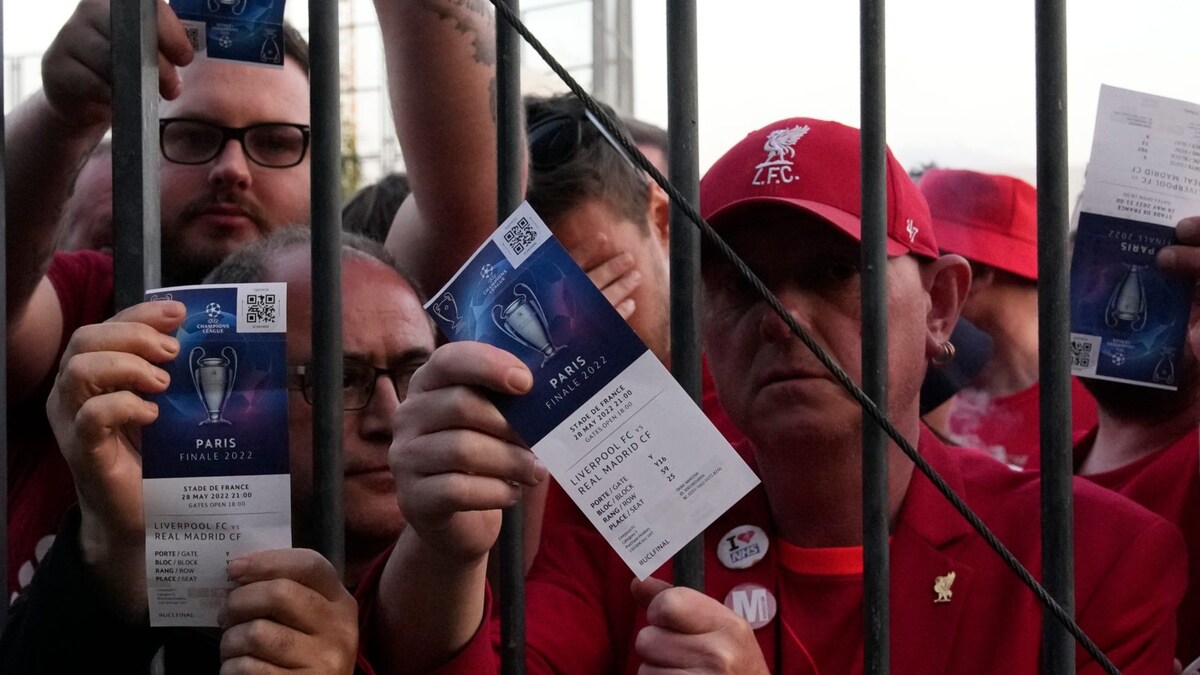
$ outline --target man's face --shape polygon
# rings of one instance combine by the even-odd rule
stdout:
[[[309,223],[310,215],[310,170],[308,154],[299,165],[285,169],[262,167],[248,160],[239,142],[229,141],[214,159],[202,165],[181,165],[160,158],[163,270],[171,282],[195,282],[239,247],[285,225]],[[266,122],[309,123],[309,97],[308,80],[301,67],[289,58],[282,70],[238,65],[199,59],[180,71],[183,92],[177,100],[160,102],[160,117],[195,119],[231,127],[239,127]]]
[[[401,383],[406,387],[408,375],[428,359],[434,348],[432,328],[414,291],[392,270],[376,260],[357,254],[343,258],[343,348],[345,357],[356,359],[379,368],[401,369],[405,374]],[[348,562],[361,564],[369,561],[397,538],[404,522],[397,505],[395,486],[386,456],[392,439],[391,419],[401,401],[394,386],[382,376],[375,380],[374,392],[364,409],[344,412],[343,434],[345,527]],[[271,266],[271,276],[288,282],[288,329],[287,354],[290,365],[311,363],[312,292],[307,249],[289,251]],[[312,477],[312,407],[299,390],[289,392],[289,425],[293,495],[293,521],[300,529],[311,522]],[[311,541],[311,533],[298,530],[299,541]]]
[[[552,230],[560,242],[573,256],[600,232],[607,236],[606,248],[602,255],[605,260],[625,251],[633,256],[635,268],[641,275],[641,283],[632,296],[637,306],[628,323],[660,360],[669,364],[670,346],[669,282],[667,244],[653,228],[644,229],[637,224],[614,214],[611,209],[598,200],[591,199],[581,203],[556,220]]]
[[[808,440],[807,452],[820,453],[823,441],[832,441],[860,428],[860,408],[798,339],[792,335],[786,325],[727,264],[714,258],[704,263],[706,349],[720,398],[731,419],[759,446],[794,449],[797,441]],[[720,233],[777,296],[801,326],[805,327],[856,383],[861,383],[860,243],[828,223],[792,210],[778,207],[757,209],[732,217]],[[918,394],[924,371],[930,302],[917,260],[904,255],[888,261],[889,411],[898,417],[909,414],[916,420]]]
[[[105,152],[91,157],[84,165],[76,179],[73,191],[63,209],[63,223],[65,234],[62,250],[101,250],[111,252],[113,243],[112,210],[112,155]]]

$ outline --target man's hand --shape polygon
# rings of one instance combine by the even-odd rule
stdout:
[[[45,96],[51,110],[64,125],[83,127],[108,126],[111,119],[112,89],[110,9],[108,0],[82,0],[43,56],[42,69]],[[160,2],[158,8],[158,56],[160,91],[165,99],[174,99],[180,94],[181,82],[175,67],[188,65],[194,57],[182,24],[166,2]]]
[[[47,401],[47,415],[64,456],[72,472],[82,515],[81,542],[86,562],[93,568],[101,584],[126,618],[138,618],[145,609],[144,564],[144,524],[142,508],[140,428],[158,418],[158,407],[138,395],[163,392],[169,384],[168,373],[155,365],[174,358],[179,350],[178,340],[168,334],[178,327],[186,314],[182,304],[171,301],[143,303],[123,311],[105,323],[83,327],[72,336],[62,359],[60,369]]]
[[[317,675],[337,675],[353,672],[358,646],[357,604],[341,583],[332,565],[317,552],[306,549],[288,549],[254,553],[232,561],[229,566],[229,577],[240,585],[229,594],[220,622],[224,631],[220,642],[221,675],[275,672],[279,670]]]
[[[749,624],[716,600],[688,588],[676,588],[661,580],[652,578],[641,582],[634,580],[630,588],[636,599],[647,608],[648,625],[639,632],[634,646],[643,663],[638,673],[645,675],[661,673],[735,673],[747,675],[768,673],[760,648]]]
[[[598,233],[576,253],[576,261],[585,270],[592,281],[624,319],[628,320],[637,308],[632,295],[642,281],[641,273],[635,268],[635,260],[628,251],[612,251],[608,245],[608,240],[606,234]]]
[[[489,345],[473,342],[460,342],[443,345],[411,378],[408,396],[397,412],[389,458],[396,481],[400,507],[408,523],[428,547],[456,561],[472,565],[484,557],[499,535],[500,509],[513,505],[521,498],[521,485],[537,485],[547,477],[547,469],[534,458],[486,395],[487,390],[512,395],[525,394],[533,384],[529,369],[515,356]]]
[[[1176,236],[1181,243],[1162,248],[1157,257],[1157,264],[1164,272],[1189,279],[1195,283],[1200,291],[1200,215],[1181,219],[1176,228]],[[1200,355],[1200,292],[1193,296],[1193,304],[1189,324],[1188,341],[1194,354]]]

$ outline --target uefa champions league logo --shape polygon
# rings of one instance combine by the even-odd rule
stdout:
[[[220,304],[215,302],[211,302],[206,306],[205,313],[208,318],[210,323],[215,322],[220,318],[222,312]]]

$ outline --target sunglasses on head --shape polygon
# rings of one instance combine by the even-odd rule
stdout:
[[[585,122],[590,123],[619,155],[634,169],[638,170],[636,166],[612,136],[587,108],[580,108],[578,112],[571,114],[554,114],[540,117],[528,125],[527,135],[531,166],[534,170],[543,171],[552,170],[564,164],[574,157],[583,142]]]

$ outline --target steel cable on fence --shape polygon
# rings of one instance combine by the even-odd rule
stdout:
[[[1046,590],[903,436],[873,402],[792,316],[775,296],[694,208],[646,158],[620,127],[582,86],[567,71],[502,0],[490,0],[504,20],[512,26],[580,101],[635,164],[649,175],[667,194],[704,236],[768,304],[873,420],[877,423],[1025,585],[1033,592],[1036,597],[1074,637],[1087,653],[1111,675],[1119,675],[1120,671]]]

